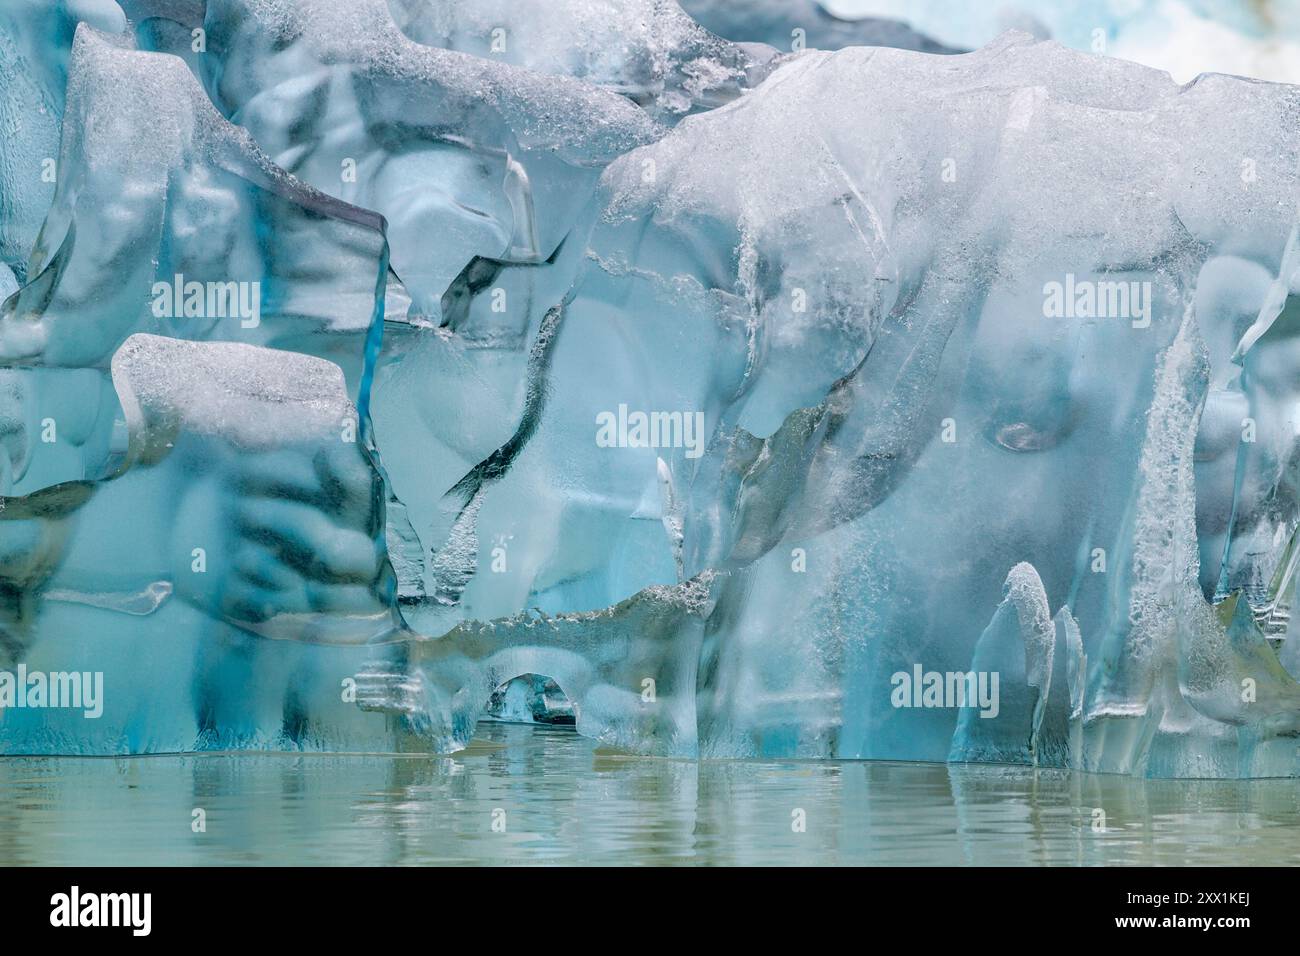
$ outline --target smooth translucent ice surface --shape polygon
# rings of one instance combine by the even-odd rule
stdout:
[[[379,212],[387,219],[392,266],[414,316],[438,323],[442,294],[474,255],[527,263],[547,260],[567,234],[605,164],[621,154],[658,136],[660,125],[628,99],[595,84],[414,42],[399,30],[384,0],[208,0],[195,24],[205,32],[206,53],[192,60],[217,107],[233,122],[246,128],[276,163],[302,181],[344,201]]]
[[[3,386],[0,535],[0,643],[7,663],[123,675],[119,710],[64,725],[59,712],[6,711],[4,749],[80,752],[189,749],[204,739],[251,739],[261,732],[245,695],[237,729],[216,726],[203,711],[204,683],[178,682],[184,699],[159,706],[145,688],[163,672],[139,668],[139,661],[194,672],[194,651],[229,626],[276,636],[276,631],[358,641],[385,630],[390,614],[379,477],[365,451],[366,419],[355,407],[387,260],[381,218],[318,194],[271,164],[244,133],[221,118],[183,62],[83,28],[74,43],[57,192],[30,259],[30,281],[0,305],[0,382]],[[335,420],[306,447],[303,415],[323,409]],[[66,608],[105,622],[69,625],[59,612]],[[283,729],[284,698],[277,695],[270,741]],[[209,352],[182,340],[238,343]],[[262,382],[276,387],[248,392],[262,355]],[[106,638],[81,643],[84,628]],[[37,615],[41,598],[56,606]]]
[[[9,0],[0,7],[0,125],[4,129],[5,145],[0,157],[0,261],[21,277],[26,276],[26,260],[53,197],[59,151],[59,135],[70,54],[76,26],[83,21],[106,31],[119,32],[127,22],[114,0]]]
[[[62,481],[101,477],[114,468],[108,367],[116,349],[135,331],[193,340],[227,340],[289,349],[329,358],[344,369],[353,398],[359,396],[368,335],[377,318],[376,291],[386,274],[386,249],[380,216],[336,201],[289,177],[270,162],[243,130],[222,119],[181,60],[138,50],[84,27],[77,35],[59,163],[63,174],[29,261],[29,282],[0,305],[0,362],[17,370],[28,396],[24,413],[30,424],[63,419],[63,440],[30,441],[14,461],[4,494],[32,492]]]

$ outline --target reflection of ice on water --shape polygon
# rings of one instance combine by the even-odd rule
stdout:
[[[863,762],[682,761],[607,755],[568,729],[482,723],[474,745],[452,758],[256,754],[134,759],[10,758],[0,762],[0,864],[262,863],[344,865],[412,863],[765,864],[1293,864],[1300,861],[1293,781],[1159,781],[1007,767]],[[194,808],[206,810],[207,832],[194,833],[189,826]],[[805,811],[807,832],[792,832],[792,811]],[[493,809],[505,809],[505,832],[492,830]]]

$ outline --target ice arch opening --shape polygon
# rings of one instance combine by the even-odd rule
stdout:
[[[526,673],[505,681],[494,689],[483,711],[484,718],[507,722],[572,726],[576,724],[576,710],[573,702],[554,679],[544,674]]]

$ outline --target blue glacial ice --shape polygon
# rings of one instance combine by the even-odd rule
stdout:
[[[10,0],[0,7],[0,121],[5,131],[5,148],[0,167],[0,261],[20,278],[25,278],[26,258],[53,197],[61,120],[71,44],[79,21],[113,32],[120,32],[127,23],[122,11],[113,0]]]
[[[452,751],[466,746],[479,717],[573,721],[580,732],[627,751],[691,757],[782,756],[1006,762],[1158,776],[1297,775],[1300,645],[1288,636],[1299,561],[1300,88],[1211,74],[1184,86],[1146,67],[1010,32],[965,55],[879,22],[811,49],[776,47],[785,23],[739,22],[719,4],[640,3],[570,0],[552,5],[366,0],[129,0],[119,10],[60,8],[72,21],[1,22],[13,44],[0,73],[17,116],[44,102],[62,137],[19,138],[3,167],[4,235],[25,248],[0,275],[0,753],[139,753],[235,748]],[[101,713],[56,705],[56,674],[102,688]],[[36,184],[49,151],[58,175],[45,199]],[[6,673],[44,684],[6,699]]]

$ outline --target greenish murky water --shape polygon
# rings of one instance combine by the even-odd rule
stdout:
[[[475,745],[455,757],[275,755],[217,755],[132,758],[0,758],[0,864],[327,864],[774,864],[961,865],[1300,864],[1300,788],[1295,781],[1147,781],[1017,768],[850,762],[693,762],[608,755],[568,729],[483,723]],[[195,809],[203,809],[206,832],[194,832]]]

